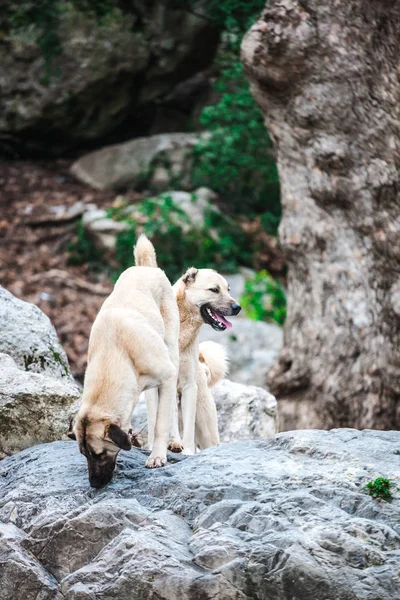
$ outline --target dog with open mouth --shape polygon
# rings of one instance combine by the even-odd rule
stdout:
[[[232,324],[226,317],[237,315],[242,308],[231,295],[228,283],[218,272],[212,269],[199,269],[192,267],[175,283],[173,287],[179,311],[180,323],[179,350],[180,354],[178,384],[178,390],[181,400],[182,422],[183,435],[181,440],[179,429],[178,410],[173,411],[172,415],[170,449],[176,449],[183,445],[183,453],[190,455],[196,453],[196,408],[198,399],[199,367],[199,343],[198,336],[200,329],[203,324],[209,325],[214,329],[221,332],[231,328]],[[214,423],[212,429],[218,426]]]

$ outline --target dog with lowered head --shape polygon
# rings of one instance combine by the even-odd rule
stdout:
[[[158,389],[153,449],[145,465],[150,468],[165,465],[168,440],[171,407],[176,398],[177,379],[179,363],[179,314],[172,288],[164,272],[158,268],[154,248],[150,241],[143,235],[138,239],[134,252],[136,265],[123,272],[116,283],[114,290],[104,303],[92,327],[89,342],[88,361],[81,407],[74,421],[72,434],[78,442],[80,452],[87,458],[90,485],[97,488],[106,485],[112,478],[119,449],[129,450],[132,446],[129,434],[132,414],[141,392],[151,388]]]
[[[211,269],[197,269],[192,267],[175,283],[173,287],[179,311],[180,323],[179,349],[180,357],[179,365],[178,388],[181,400],[183,439],[180,439],[177,411],[173,411],[170,448],[178,448],[183,445],[183,454],[194,454],[196,450],[195,434],[196,424],[196,412],[199,387],[200,382],[202,394],[204,389],[204,373],[199,373],[199,347],[198,334],[202,325],[206,324],[221,332],[231,328],[233,324],[225,317],[239,314],[241,306],[231,297],[228,282],[217,272]],[[210,440],[216,440],[218,435],[215,406],[212,398],[208,397],[206,403],[208,410],[199,412],[198,432],[197,436],[199,440],[200,431],[207,432],[208,440],[208,445],[213,445]],[[219,362],[224,365],[224,360]],[[210,437],[209,431],[213,432]]]

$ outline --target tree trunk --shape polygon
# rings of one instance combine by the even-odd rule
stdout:
[[[282,188],[283,218],[279,230],[280,240],[289,265],[288,288],[288,309],[284,347],[278,363],[269,373],[269,386],[279,400],[282,429],[317,427],[400,428],[400,204],[399,199],[400,93],[399,70],[400,48],[400,0],[273,0],[242,42],[242,59],[256,100],[264,114],[266,125],[274,142]]]

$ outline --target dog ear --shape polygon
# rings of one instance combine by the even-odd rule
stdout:
[[[123,431],[117,424],[111,423],[108,428],[108,435],[111,440],[120,448],[124,450],[130,450],[132,446],[128,434]]]
[[[72,440],[76,440],[76,436],[73,430],[73,429],[75,422],[75,417],[72,417],[70,420],[69,425],[69,429],[67,433],[67,436]]]
[[[187,270],[185,274],[183,275],[182,280],[186,285],[188,285],[194,282],[198,273],[198,269],[192,267]]]

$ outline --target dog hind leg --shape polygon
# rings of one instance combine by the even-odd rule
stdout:
[[[159,402],[158,388],[153,388],[145,391],[146,409],[147,414],[148,434],[148,441],[147,445],[150,450],[152,450],[154,442],[154,437],[156,420]]]
[[[165,379],[158,389],[158,395],[159,399],[154,432],[154,441],[152,451],[146,463],[146,467],[151,468],[161,467],[167,463],[167,450],[172,402],[175,401],[177,382],[177,369],[171,364],[171,375]]]

